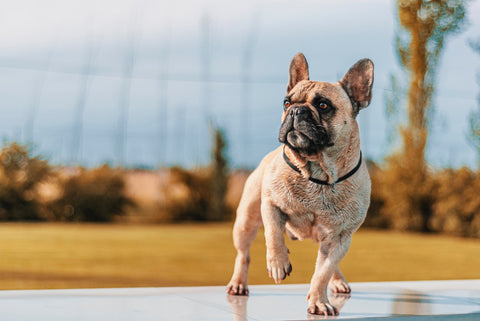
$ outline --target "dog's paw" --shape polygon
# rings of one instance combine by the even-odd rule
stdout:
[[[267,268],[269,275],[269,277],[273,278],[276,284],[278,284],[288,276],[289,276],[292,271],[292,266],[288,258],[288,255],[284,255],[286,256],[282,258],[280,257],[275,257],[267,259]]]
[[[308,304],[308,313],[313,314],[327,316],[335,316],[339,314],[338,309],[329,303],[328,300],[320,300],[318,297],[312,296],[309,294],[307,298]]]
[[[331,279],[329,283],[329,289],[334,293],[351,293],[351,289],[347,282],[345,280],[339,279]]]
[[[228,285],[227,286],[226,292],[231,295],[248,295],[249,293],[248,287],[246,283],[242,282],[240,282],[237,280],[232,279]]]

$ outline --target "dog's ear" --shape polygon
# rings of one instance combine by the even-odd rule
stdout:
[[[289,71],[289,82],[287,88],[287,93],[291,91],[295,86],[299,82],[303,80],[309,80],[308,65],[305,56],[301,53],[297,53],[292,60],[290,64]]]
[[[353,106],[354,117],[356,116],[361,109],[367,107],[370,103],[372,95],[372,88],[374,77],[374,67],[373,62],[369,59],[363,59],[358,61],[355,65],[353,65],[340,81],[340,83],[350,98]]]

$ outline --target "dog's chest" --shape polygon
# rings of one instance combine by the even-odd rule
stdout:
[[[339,233],[344,230],[353,230],[358,224],[358,203],[354,194],[353,186],[349,184],[344,184],[334,187],[309,184],[306,188],[292,184],[284,185],[284,198],[279,203],[280,210],[286,215],[287,222],[286,223],[287,228],[296,238],[301,239],[311,238],[318,243],[325,235],[332,233]]]

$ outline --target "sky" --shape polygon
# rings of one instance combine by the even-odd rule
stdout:
[[[392,73],[401,75],[394,47],[396,24],[394,2],[381,0],[297,1],[129,1],[125,0],[83,1],[19,1],[3,2],[0,14],[0,135],[5,143],[14,140],[32,144],[35,152],[58,164],[80,164],[86,166],[97,166],[105,162],[114,165],[152,168],[164,165],[202,166],[208,162],[211,145],[211,128],[217,126],[225,132],[228,144],[227,154],[233,167],[254,167],[264,155],[278,146],[277,140],[290,60],[297,52],[303,52],[309,62],[311,79],[336,83],[356,60],[367,57],[376,64],[372,104],[359,114],[363,154],[379,162],[399,145],[395,128],[385,117],[385,95],[390,92],[389,79]],[[433,167],[477,165],[477,153],[467,140],[469,113],[479,106],[476,98],[480,91],[476,76],[480,71],[480,57],[467,46],[468,39],[480,39],[480,0],[468,5],[468,22],[460,34],[447,38],[440,61],[427,154],[428,161]],[[404,103],[398,105],[400,111],[405,109]]]

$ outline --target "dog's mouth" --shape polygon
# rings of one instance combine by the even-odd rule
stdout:
[[[323,150],[324,148],[333,146],[333,144],[327,130],[323,126],[304,120],[298,120],[294,117],[287,117],[282,124],[279,134],[279,141],[300,152],[307,155],[315,154],[319,151]]]

